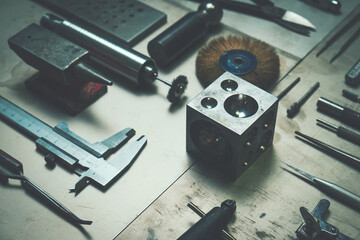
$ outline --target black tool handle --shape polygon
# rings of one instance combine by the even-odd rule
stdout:
[[[180,19],[159,35],[149,42],[147,47],[150,55],[156,62],[160,66],[165,66],[178,57],[187,49],[197,41],[208,33],[212,26],[219,23],[223,14],[222,8],[214,1],[206,1],[201,3],[196,12],[190,12]]]
[[[341,8],[341,2],[337,0],[301,0],[303,1],[313,5],[314,6],[324,10],[327,11],[334,13],[339,13]]]
[[[351,68],[347,73],[345,76],[345,82],[350,85],[353,86],[354,86],[360,83],[360,58]]]
[[[349,108],[345,107],[342,108],[344,108],[342,113],[341,115],[341,119],[345,122],[349,124],[358,129],[360,129],[360,113],[353,110]]]
[[[194,225],[182,235],[177,240],[204,240],[213,239],[216,235],[220,234],[221,230],[226,226],[230,219],[236,208],[235,201],[233,200],[225,200],[221,205],[221,207],[216,207],[211,210]]]
[[[351,100],[356,102],[359,101],[359,96],[356,94],[345,89],[342,91],[343,96]]]
[[[344,203],[348,204],[349,205],[358,210],[360,210],[360,196],[357,195],[335,184],[322,179],[316,178],[313,181],[318,188],[330,194],[338,199]]]
[[[345,128],[341,126],[339,126],[337,130],[337,134],[338,136],[350,141],[358,145],[360,145],[360,134],[359,134],[355,132]]]

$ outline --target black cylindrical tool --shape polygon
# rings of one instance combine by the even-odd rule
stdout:
[[[206,1],[201,3],[196,12],[191,12],[187,14],[163,32],[148,43],[148,51],[151,57],[156,61],[159,66],[164,66],[168,64],[176,58],[194,43],[207,34],[210,28],[220,22],[223,14],[222,8],[214,1]]]
[[[360,83],[360,58],[351,68],[347,73],[345,76],[345,82],[350,85],[353,86],[355,86]]]
[[[358,145],[360,145],[360,135],[357,133],[341,126],[340,126],[333,124],[330,123],[322,119],[317,118],[319,119],[316,120],[320,123],[319,125],[327,128],[333,131],[340,137],[350,141]]]
[[[342,92],[343,96],[355,102],[360,102],[360,98],[359,95],[349,91],[345,89]]]
[[[236,202],[233,200],[225,200],[221,205],[221,207],[216,207],[211,210],[194,225],[182,235],[177,240],[207,240],[216,238],[223,228],[226,226],[236,209]]]
[[[45,14],[41,19],[41,25],[57,33],[68,40],[72,41],[90,51],[90,58],[106,69],[141,86],[151,83],[156,80],[159,80],[167,85],[171,86],[168,96],[168,100],[171,102],[175,102],[181,99],[187,85],[187,80],[185,76],[178,76],[171,84],[158,78],[158,70],[154,61],[148,57],[132,49],[114,43],[104,38],[93,33],[88,30],[69,21],[60,18],[51,14]]]
[[[350,125],[358,129],[360,129],[360,113],[330,101],[324,98],[320,97],[317,103],[318,110],[319,110],[332,115],[336,117],[341,121]]]

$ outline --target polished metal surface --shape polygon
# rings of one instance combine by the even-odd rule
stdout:
[[[79,0],[75,1],[71,0],[64,0],[60,1],[54,0],[34,0],[48,7],[57,13],[62,15],[69,19],[72,19],[80,23],[80,25],[88,26],[95,32],[101,35],[105,35],[109,39],[117,43],[121,43],[130,46],[134,45],[160,26],[166,22],[166,13],[160,11],[152,7],[147,2],[143,3],[136,0],[108,0],[100,2],[96,0]]]
[[[22,0],[5,0],[0,2],[0,53],[0,94],[52,126],[63,120],[90,142],[112,135],[120,129],[130,126],[148,137],[148,144],[128,171],[105,192],[89,186],[80,195],[69,194],[68,189],[78,177],[59,166],[51,171],[44,166],[43,155],[36,151],[33,142],[4,122],[0,122],[0,147],[22,161],[28,177],[48,190],[60,201],[83,218],[93,220],[92,225],[77,229],[30,198],[14,183],[11,187],[1,186],[0,203],[0,231],[3,238],[26,239],[173,239],[179,236],[200,218],[185,206],[191,200],[206,212],[225,199],[235,199],[238,204],[235,216],[228,225],[229,231],[236,239],[294,239],[296,230],[303,221],[298,210],[300,206],[315,206],[324,196],[321,192],[288,174],[280,168],[280,159],[297,166],[303,166],[303,170],[328,179],[326,172],[330,172],[336,177],[332,180],[359,195],[358,184],[360,177],[358,172],[318,151],[300,143],[294,137],[293,130],[308,130],[314,138],[326,139],[337,147],[353,153],[358,152],[358,147],[315,125],[316,117],[331,119],[315,110],[317,98],[321,96],[332,99],[340,104],[359,111],[360,105],[343,98],[337,89],[345,89],[344,76],[358,58],[357,54],[360,50],[359,39],[330,66],[328,62],[343,42],[335,43],[317,59],[315,54],[324,43],[323,37],[333,34],[341,28],[340,22],[350,16],[350,11],[359,12],[358,0],[349,0],[342,8],[341,14],[336,16],[312,7],[300,1],[278,0],[275,4],[308,18],[318,29],[308,38],[289,31],[274,23],[253,17],[225,11],[220,28],[214,30],[208,38],[201,40],[168,68],[159,70],[164,79],[172,79],[181,74],[187,75],[189,80],[188,92],[182,106],[170,107],[166,99],[167,86],[158,84],[157,88],[143,91],[121,82],[115,83],[103,97],[75,117],[67,115],[25,88],[24,81],[32,76],[36,71],[27,65],[12,52],[6,44],[8,39],[29,24],[36,23],[48,10],[32,1]],[[211,168],[198,164],[195,159],[187,154],[185,148],[186,111],[185,102],[192,99],[203,90],[195,74],[195,61],[197,50],[213,36],[230,34],[245,35],[262,40],[275,47],[280,59],[280,78],[270,93],[277,95],[296,78],[301,76],[301,81],[280,101],[273,147],[267,150],[237,181],[227,182]],[[147,56],[147,43],[157,35],[190,11],[195,11],[198,5],[192,2],[169,0],[142,1],[168,14],[168,23],[134,46],[135,50]],[[360,218],[358,214],[335,200],[331,200],[332,222],[345,234],[356,239],[360,238]],[[286,108],[312,86],[315,81],[320,81],[321,87],[304,105],[297,116],[291,120],[285,118]]]

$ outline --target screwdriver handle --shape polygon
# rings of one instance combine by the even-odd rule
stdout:
[[[187,49],[204,36],[216,25],[220,22],[223,14],[222,7],[215,1],[208,0],[201,3],[196,11],[188,13],[156,37],[149,42],[147,47],[150,55],[156,62],[158,66],[165,66],[178,57]]]
[[[351,100],[356,102],[359,101],[359,96],[356,94],[345,89],[342,91],[343,96]]]
[[[355,132],[345,128],[341,126],[339,126],[337,130],[337,134],[338,136],[354,143],[358,145],[360,145],[360,134],[359,134]]]
[[[360,113],[353,110],[349,108],[345,107],[343,107],[343,111],[341,115],[341,119],[345,122],[352,125],[354,127],[358,129],[360,129]]]
[[[345,203],[360,211],[360,196],[357,195],[335,184],[322,179],[318,178],[315,177],[313,181],[316,186],[320,189],[332,195],[344,203]]]

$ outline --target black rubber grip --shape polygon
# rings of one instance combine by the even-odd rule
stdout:
[[[340,126],[339,126],[337,130],[337,135],[340,137],[350,141],[360,146],[360,134],[358,134],[355,132]]]
[[[344,108],[341,115],[341,119],[348,124],[358,129],[360,129],[360,113],[345,107]]]

